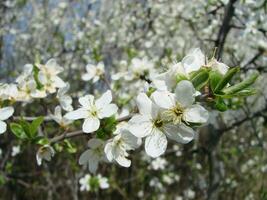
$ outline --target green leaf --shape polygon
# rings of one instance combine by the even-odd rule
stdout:
[[[223,75],[217,71],[212,70],[212,71],[209,72],[209,76],[210,86],[214,94],[214,92],[216,87],[223,77]]]
[[[33,140],[33,142],[37,144],[44,145],[49,144],[49,139],[47,138],[42,137],[38,136],[39,137],[35,137]]]
[[[216,97],[215,107],[216,109],[223,112],[227,110],[228,108],[223,99],[219,97],[217,99]]]
[[[27,136],[23,128],[20,124],[15,123],[11,123],[10,126],[11,130],[14,135],[20,139],[26,139],[27,137]]]
[[[77,149],[74,144],[73,144],[68,140],[64,140],[65,145],[68,152],[71,153],[76,153],[77,151]]]
[[[203,69],[201,70],[199,70],[197,74],[194,74],[192,79],[191,80],[192,83],[197,90],[198,90],[205,86],[207,83],[209,79],[209,74],[207,70]]]
[[[23,119],[21,119],[20,122],[19,122],[23,129],[25,133],[28,138],[31,138],[30,126],[31,126],[29,122],[28,122]]]
[[[227,73],[225,74],[217,85],[214,91],[214,93],[216,93],[220,91],[230,82],[233,77],[239,70],[240,69],[236,67],[234,68],[229,69]]]
[[[36,137],[38,128],[42,123],[44,119],[42,116],[40,117],[39,117],[32,121],[31,125],[30,126],[30,133],[32,138]]]
[[[251,96],[257,94],[258,90],[257,92],[257,89],[251,88],[247,88],[243,90],[235,93],[233,94],[216,94],[216,96],[219,96],[223,98],[229,98],[238,97],[242,97]]]
[[[249,77],[241,82],[237,84],[227,88],[222,91],[226,94],[234,94],[238,92],[247,88],[255,82],[259,75],[258,73],[255,73],[253,74]]]

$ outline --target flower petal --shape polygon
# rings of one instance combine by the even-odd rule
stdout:
[[[112,144],[113,143],[109,142],[105,145],[104,151],[106,155],[106,157],[108,160],[108,161],[112,162],[113,160],[112,148]]]
[[[129,131],[135,136],[140,138],[145,137],[150,134],[151,134],[153,125],[151,121],[148,117],[149,116],[139,115],[134,115],[129,122]]]
[[[140,93],[137,97],[136,102],[137,100],[137,105],[140,113],[144,115],[151,115],[152,109],[152,102],[145,93]]]
[[[130,167],[131,163],[131,160],[129,160],[125,157],[121,156],[119,156],[116,158],[116,162],[120,165],[124,167]]]
[[[167,109],[169,109],[175,106],[175,96],[174,94],[167,91],[155,91],[151,96],[156,105],[157,105],[162,108]]]
[[[176,100],[184,107],[186,107],[190,106],[194,103],[195,99],[194,95],[195,93],[195,89],[191,82],[186,80],[181,80],[177,85],[175,91]]]
[[[193,140],[195,135],[195,133],[193,129],[183,124],[176,125],[170,124],[166,124],[164,128],[164,131],[168,138],[169,138],[176,141],[177,142],[182,143],[184,144],[189,142]]]
[[[0,134],[4,133],[6,130],[7,126],[5,122],[1,121],[0,122]]]
[[[89,114],[88,111],[83,108],[80,108],[74,111],[72,111],[66,114],[64,117],[65,118],[69,120],[75,120],[80,119],[87,118]]]
[[[101,119],[107,117],[109,117],[117,113],[118,108],[117,105],[113,104],[109,104],[109,105],[104,106],[104,108],[100,109],[98,113],[99,118]]]
[[[83,97],[78,98],[80,99],[78,100],[81,105],[86,108],[90,108],[94,103],[94,96],[92,95],[87,95]]]
[[[5,120],[12,116],[14,112],[14,108],[9,106],[10,107],[5,107],[0,109],[0,120]]]
[[[99,126],[100,126],[100,122],[98,118],[94,117],[89,117],[91,118],[86,118],[83,124],[83,127],[82,128],[85,133],[91,133],[97,130],[98,130]]]
[[[107,90],[98,100],[97,98],[95,105],[96,103],[96,107],[100,109],[101,108],[102,108],[107,105],[110,104],[111,100],[112,102],[112,94],[110,90]]]
[[[183,119],[188,122],[197,123],[206,123],[209,117],[208,111],[203,107],[199,105],[192,105],[192,106],[188,108],[185,110]]]
[[[166,150],[167,146],[167,139],[165,135],[160,130],[156,129],[154,129],[152,134],[147,137],[145,141],[145,147],[146,153],[150,156],[154,158],[158,157],[163,154]]]

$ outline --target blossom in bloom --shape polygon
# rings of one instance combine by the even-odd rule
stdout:
[[[141,145],[141,140],[136,137],[129,132],[128,130],[121,128],[120,127],[119,132],[116,132],[117,134],[113,139],[109,140],[105,146],[105,149],[104,149],[107,158],[110,162],[115,161],[120,165],[124,167],[128,167],[131,165],[131,161],[127,159],[128,155],[130,155],[126,152],[129,150],[133,150],[137,148]]]
[[[79,164],[82,165],[87,165],[89,169],[90,172],[95,173],[98,167],[100,161],[107,161],[104,152],[104,142],[103,140],[92,138],[94,139],[89,140],[88,145],[89,148],[91,148],[87,150],[82,153],[79,159]]]
[[[53,156],[54,156],[55,152],[53,148],[49,145],[45,145],[40,148],[39,149],[36,155],[37,164],[40,165],[42,164],[42,161],[43,159],[47,161],[50,161]]]
[[[17,146],[13,146],[12,149],[11,156],[14,157],[21,152],[20,146],[19,145]]]
[[[151,162],[151,169],[156,170],[162,169],[161,170],[165,169],[166,165],[168,164],[166,159],[159,157],[155,159]]]
[[[0,100],[16,100],[18,95],[18,89],[16,84],[1,84],[0,82]]]
[[[50,117],[62,127],[67,127],[71,122],[72,124],[72,120],[70,120],[66,119],[63,115],[62,117],[62,111],[60,106],[57,106],[55,109],[55,111],[53,115],[51,113]]]
[[[82,128],[85,133],[91,133],[99,129],[100,123],[100,119],[106,118],[116,114],[118,108],[115,104],[111,104],[112,99],[112,95],[110,90],[109,90],[103,94],[99,99],[95,100],[93,95],[87,95],[83,97],[79,98],[79,103],[80,103],[82,107],[74,111],[70,112],[65,115],[66,118],[71,120],[84,119],[83,127]]]
[[[181,143],[187,143],[191,141],[194,137],[195,133],[193,129],[187,126],[182,123],[176,125],[169,121],[163,118],[163,112],[162,108],[161,108],[151,101],[145,93],[140,93],[137,98],[137,105],[139,109],[139,114],[133,116],[129,123],[129,129],[132,134],[139,138],[146,137],[145,142],[145,149],[147,154],[152,157],[158,157],[164,153],[167,147],[167,140],[166,136],[171,139]]]
[[[129,66],[129,70],[125,77],[123,77],[127,80],[139,79],[143,76],[150,76],[154,71],[153,72],[154,67],[153,63],[149,62],[146,58],[141,59],[137,58],[133,58],[131,61],[131,65]]]
[[[96,176],[91,176],[90,174],[86,174],[84,177],[80,178],[79,182],[81,186],[80,187],[80,191],[91,191],[91,190],[95,191],[99,189],[105,189],[109,188],[109,186],[108,179],[99,174]]]
[[[80,187],[80,191],[90,191],[91,187],[90,186],[90,182],[91,176],[90,174],[86,174],[84,177],[80,178],[79,182],[81,186]]]
[[[66,83],[66,86],[62,88],[59,88],[57,93],[57,97],[59,101],[60,105],[61,106],[63,110],[68,111],[72,111],[73,109],[72,104],[72,100],[71,96],[70,96],[66,94],[68,91],[70,87],[69,83]]]
[[[3,107],[5,108],[0,108],[0,134],[4,133],[6,130],[7,126],[5,122],[3,121],[5,120],[12,116],[14,112],[14,108],[12,107]]]
[[[194,104],[195,100],[195,94],[196,92],[191,82],[186,80],[183,80],[178,83],[175,90],[175,94],[165,91],[155,91],[152,95],[153,100],[157,105],[165,110],[163,113],[164,117],[169,121],[173,121],[174,124],[181,124],[181,122],[185,122],[185,124],[192,123],[206,123],[208,119],[208,111],[198,104]]]
[[[36,64],[36,65],[39,70],[38,75],[38,79],[43,86],[45,90],[49,92],[49,93],[53,93],[56,92],[56,88],[60,88],[65,87],[65,82],[57,75],[63,71],[63,68],[61,67],[57,64],[55,59],[49,59],[45,65],[40,64]]]
[[[87,81],[92,80],[93,82],[94,83],[98,81],[101,77],[102,76],[104,75],[105,69],[104,69],[105,67],[103,62],[101,62],[96,65],[91,64],[87,64],[86,69],[87,73],[83,74],[82,79],[82,80]]]

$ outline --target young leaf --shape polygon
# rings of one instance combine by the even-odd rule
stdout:
[[[216,101],[215,106],[217,110],[222,111],[223,112],[227,110],[228,108],[223,99],[219,97],[216,99]]]
[[[23,128],[20,124],[15,123],[11,123],[10,126],[11,130],[14,135],[20,139],[26,139],[27,137],[27,136]]]
[[[239,70],[239,68],[235,67],[236,68],[232,68],[228,70],[228,71],[222,78],[215,88],[214,93],[216,93],[220,91],[230,82],[233,77]]]
[[[255,73],[253,74],[248,78],[237,84],[227,88],[222,91],[226,94],[234,94],[247,88],[255,82],[259,75],[258,73]]]
[[[209,79],[209,72],[208,74],[207,70],[200,70],[199,73],[198,73],[195,75],[194,76],[191,80],[191,81],[196,89],[198,90],[205,86],[207,83]]]
[[[38,128],[42,123],[44,119],[43,117],[39,117],[34,120],[32,122],[30,126],[30,133],[32,138],[36,137]]]
[[[210,86],[214,94],[214,92],[216,87],[221,80],[223,76],[218,72],[213,70],[209,72],[209,76]]]

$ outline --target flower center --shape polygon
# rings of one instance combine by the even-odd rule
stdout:
[[[155,127],[159,128],[163,126],[163,121],[160,119],[156,119],[153,124],[154,124]]]
[[[178,124],[182,122],[183,115],[184,111],[183,107],[180,104],[176,104],[176,106],[164,112],[163,114],[166,119],[166,120],[171,121],[173,121],[174,124]]]

